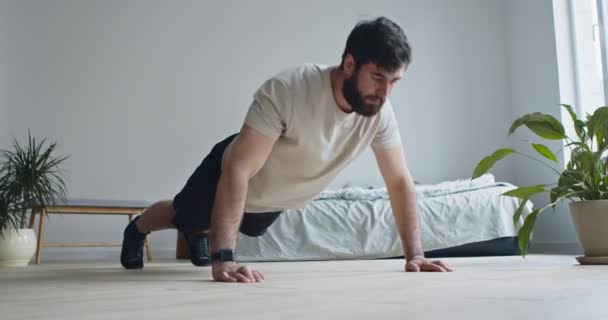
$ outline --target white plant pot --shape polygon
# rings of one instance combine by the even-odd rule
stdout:
[[[569,205],[571,214],[577,233],[578,238],[580,243],[583,248],[586,257],[608,257],[608,200],[594,200],[588,201],[571,202]]]
[[[0,236],[0,266],[27,266],[35,253],[37,241],[36,235],[33,229],[16,229],[18,230],[10,228],[2,230],[2,236]]]

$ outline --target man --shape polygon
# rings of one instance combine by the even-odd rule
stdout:
[[[143,268],[143,245],[146,234],[152,231],[175,227],[186,235],[190,246],[192,263],[201,266],[211,264],[213,277],[216,281],[237,282],[258,282],[264,279],[262,273],[236,262],[233,255],[239,231],[250,236],[261,236],[283,210],[302,207],[322,191],[343,168],[366,148],[371,145],[390,196],[391,205],[404,249],[406,260],[405,271],[453,271],[448,265],[441,261],[426,261],[422,250],[413,182],[405,163],[400,137],[394,113],[388,97],[393,87],[411,61],[411,50],[406,36],[397,24],[383,17],[358,23],[349,36],[340,66],[332,67],[306,65],[284,71],[264,83],[256,93],[239,134],[231,136],[216,145],[189,179],[181,192],[171,201],[160,201],[147,208],[143,214],[128,225],[124,234],[121,262],[126,269]]]

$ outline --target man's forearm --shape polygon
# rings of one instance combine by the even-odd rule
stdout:
[[[248,182],[248,177],[237,173],[223,172],[218,183],[218,187],[212,214],[210,233],[210,239],[211,253],[224,249],[235,249],[238,236],[239,228],[243,215],[247,192]]]
[[[404,182],[388,187],[391,205],[402,243],[406,260],[410,260],[416,257],[424,257],[421,240],[416,202],[416,196],[415,187]]]

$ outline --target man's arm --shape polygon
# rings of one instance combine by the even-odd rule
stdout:
[[[374,153],[389,194],[392,209],[405,253],[406,261],[406,271],[452,271],[451,267],[441,261],[426,261],[422,247],[417,211],[415,186],[410,173],[406,166],[402,146],[398,146],[388,149],[374,148]]]
[[[272,149],[276,140],[267,137],[245,124],[233,144],[226,152],[223,158],[222,171],[218,184],[217,192],[213,209],[210,230],[210,239],[211,253],[224,249],[235,249],[240,225],[243,215],[247,195],[248,181],[262,168]],[[259,272],[250,270],[245,266],[241,266],[233,262],[213,262],[213,276],[216,281],[228,281],[251,282],[260,281],[264,278]]]

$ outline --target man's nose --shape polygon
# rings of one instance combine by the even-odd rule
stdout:
[[[390,93],[391,89],[391,88],[390,84],[384,84],[378,88],[377,95],[384,98],[388,97]]]

